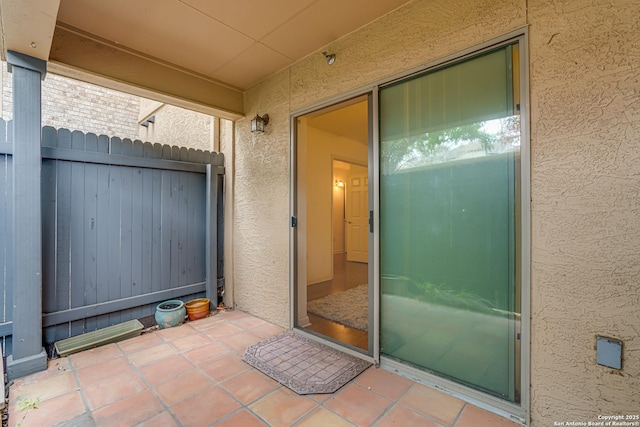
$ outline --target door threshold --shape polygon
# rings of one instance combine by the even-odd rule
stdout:
[[[317,335],[306,330],[295,327],[292,331],[301,336],[323,344],[342,352],[369,362],[377,366],[377,364],[373,357],[357,349],[346,344],[331,339],[323,335]]]

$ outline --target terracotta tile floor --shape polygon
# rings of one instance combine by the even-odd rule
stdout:
[[[239,311],[228,311],[175,328],[157,331],[124,341],[51,361],[47,370],[15,381],[10,387],[9,426],[35,427],[148,426],[232,426],[315,426],[324,427],[343,426],[518,427],[511,422],[443,393],[381,369],[370,368],[334,394],[299,396],[243,362],[241,358],[246,346],[282,332],[281,328]],[[19,399],[38,399],[38,409],[22,412],[18,408]]]

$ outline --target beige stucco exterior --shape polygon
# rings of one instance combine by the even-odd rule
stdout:
[[[308,57],[245,92],[245,119],[236,121],[233,163],[233,294],[236,307],[285,327],[289,326],[290,226],[290,113],[326,99],[378,82],[394,75],[468,49],[514,30],[528,31],[531,158],[531,426],[549,426],[555,421],[595,421],[598,415],[637,414],[640,407],[640,159],[640,29],[638,22],[640,6],[637,0],[595,1],[513,0],[456,0],[437,3],[417,0],[326,47],[338,56],[334,65],[329,67],[320,53]],[[624,365],[620,373],[596,364],[594,347],[597,334],[624,341]],[[270,121],[265,134],[251,134],[249,119],[257,113],[269,113]]]
[[[145,123],[145,126],[139,126],[139,140],[158,143],[211,151],[216,151],[214,146],[215,120],[213,116],[171,105],[143,98],[140,98],[140,113],[138,117],[138,123]],[[153,122],[144,122],[153,116]]]

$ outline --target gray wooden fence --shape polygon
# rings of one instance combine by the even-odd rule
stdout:
[[[222,212],[222,177],[224,160],[222,154],[130,140],[44,127],[42,133],[42,264],[44,342],[51,342],[125,321],[153,314],[157,302],[174,298],[189,299],[205,295],[209,255],[213,253],[217,266],[221,266],[222,220],[215,215]],[[2,319],[0,334],[5,337],[5,353],[10,353],[7,337],[11,332],[11,290],[12,286],[11,233],[12,215],[11,144],[0,144],[0,273]],[[218,233],[214,248],[208,248],[208,223],[212,218]],[[0,122],[0,140],[6,124]],[[208,204],[214,211],[212,216],[207,208]],[[215,290],[218,277],[213,279]]]

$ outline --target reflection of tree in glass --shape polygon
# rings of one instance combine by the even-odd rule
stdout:
[[[500,119],[500,130],[497,136],[497,145],[500,152],[511,151],[513,147],[520,145],[520,115],[508,117]]]
[[[513,147],[518,146],[520,141],[520,123],[519,116],[513,116],[500,119],[474,123],[436,131],[414,135],[391,141],[383,141],[383,147],[381,151],[381,166],[383,174],[393,173],[399,170],[452,160],[446,155],[465,145],[477,144],[477,149],[487,153],[498,153],[508,151],[512,151]]]

